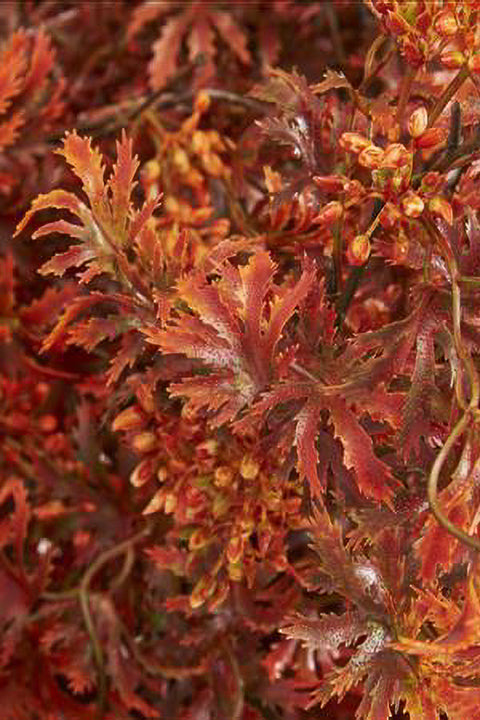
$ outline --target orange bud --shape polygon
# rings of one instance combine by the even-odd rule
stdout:
[[[420,196],[415,193],[411,192],[407,192],[403,198],[401,202],[404,213],[409,217],[415,218],[420,216],[424,209],[424,203]]]
[[[130,483],[135,487],[140,487],[149,481],[154,471],[154,466],[153,462],[151,458],[147,458],[138,464],[133,471],[130,476]]]
[[[228,565],[228,574],[231,580],[238,582],[242,580],[243,574],[243,569],[241,564],[233,564],[233,563]]]
[[[187,174],[190,169],[190,162],[187,154],[183,148],[177,147],[173,150],[172,159],[173,163],[178,171],[182,174]]]
[[[445,130],[437,127],[438,128],[430,128],[425,131],[421,136],[416,138],[416,144],[418,148],[424,149],[433,147],[445,141]]]
[[[466,63],[466,59],[462,52],[455,50],[448,50],[441,53],[440,60],[443,66],[448,69],[457,69],[461,67]]]
[[[240,473],[242,477],[246,480],[251,480],[255,479],[258,474],[259,470],[259,464],[252,458],[248,456],[244,456],[241,462],[240,469]]]
[[[146,384],[142,384],[138,386],[136,392],[136,396],[139,403],[142,409],[148,414],[153,414],[155,410],[155,403],[152,391]]]
[[[57,426],[57,420],[54,416],[50,414],[46,414],[39,417],[38,422],[39,429],[43,432],[50,433],[56,430]]]
[[[220,177],[224,171],[225,167],[219,156],[213,153],[206,153],[201,156],[201,161],[204,168],[209,174],[215,177]]]
[[[168,472],[166,468],[164,467],[160,467],[157,472],[157,478],[158,482],[162,484],[163,483],[165,482],[168,476]]]
[[[167,515],[173,513],[177,505],[177,501],[176,496],[171,493],[170,493],[165,496],[165,502],[164,511]]]
[[[202,90],[198,94],[195,100],[195,110],[201,113],[203,113],[207,111],[210,105],[210,99],[209,95],[206,91]]]
[[[162,491],[157,491],[153,496],[150,501],[144,509],[142,514],[147,515],[152,514],[161,510],[164,501]]]
[[[142,179],[149,183],[153,182],[160,177],[161,169],[160,165],[158,161],[154,159],[148,161],[143,165],[142,170]]]
[[[118,414],[113,422],[112,427],[113,431],[126,431],[138,428],[144,424],[145,420],[143,413],[137,405],[135,405],[127,408]]]
[[[50,388],[48,384],[44,382],[38,382],[34,389],[34,396],[36,401],[40,404],[45,401],[50,392]]]
[[[343,208],[340,202],[335,201],[326,204],[320,211],[313,219],[313,222],[321,224],[325,224],[329,225],[334,223],[338,221],[341,217],[343,212]]]
[[[410,134],[413,138],[417,138],[422,135],[425,131],[427,127],[428,123],[428,115],[427,111],[425,107],[421,106],[414,111],[410,116],[408,123],[408,130]]]
[[[344,132],[340,138],[340,145],[344,150],[348,152],[359,153],[371,144],[370,140],[363,136],[357,133],[351,132]]]
[[[344,189],[350,201],[353,203],[365,196],[366,191],[363,185],[357,180],[347,180],[345,184]]]
[[[197,583],[190,596],[190,604],[193,609],[200,607],[213,593],[217,587],[216,578],[205,575]]]
[[[390,145],[386,148],[382,164],[383,167],[391,167],[398,168],[408,163],[410,159],[410,154],[405,147],[405,146],[399,143],[395,143]]]
[[[132,446],[135,451],[139,453],[147,453],[153,451],[157,446],[157,438],[155,434],[151,432],[146,431],[138,434],[134,436],[132,442]]]
[[[233,471],[227,466],[221,466],[216,468],[214,475],[214,480],[215,484],[219,487],[224,487],[230,485],[233,479]]]
[[[192,137],[191,146],[194,152],[198,154],[202,154],[210,151],[210,142],[205,132],[200,130],[196,130]]]
[[[371,248],[370,240],[368,236],[364,234],[355,236],[350,243],[347,250],[347,258],[350,264],[355,265],[362,265],[367,261],[370,254]]]
[[[190,168],[189,172],[186,175],[184,179],[187,184],[194,188],[200,188],[204,182],[204,176],[195,168]]]
[[[365,167],[370,169],[374,169],[378,168],[382,161],[384,156],[384,152],[383,149],[373,144],[371,144],[362,151],[359,156],[358,159],[359,164]]]
[[[435,28],[438,33],[444,37],[450,37],[454,35],[457,31],[458,27],[455,16],[451,10],[447,9],[439,13],[435,20]]]
[[[428,204],[428,209],[435,215],[442,218],[447,224],[452,225],[453,223],[453,210],[451,205],[444,197],[437,196],[432,198]]]
[[[319,188],[327,192],[341,192],[343,189],[347,179],[341,176],[331,175],[333,176],[314,176],[313,181]]]
[[[238,563],[242,556],[243,555],[244,541],[243,537],[240,535],[235,535],[231,537],[228,543],[226,552],[227,558],[230,563],[234,564]]]

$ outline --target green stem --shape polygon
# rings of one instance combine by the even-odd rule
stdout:
[[[459,540],[471,548],[480,551],[480,541],[469,535],[452,523],[440,508],[437,492],[439,475],[445,462],[456,441],[460,438],[467,428],[472,418],[476,421],[479,413],[478,406],[480,395],[480,387],[478,375],[472,359],[462,340],[461,333],[461,301],[460,288],[458,282],[459,274],[454,255],[444,237],[437,230],[430,218],[425,218],[424,225],[434,241],[440,248],[449,268],[452,286],[452,311],[454,342],[457,355],[462,362],[469,378],[470,386],[470,399],[468,403],[463,393],[461,373],[457,375],[456,389],[457,399],[460,406],[464,411],[460,419],[454,427],[436,458],[431,470],[428,482],[427,491],[430,509],[441,526]]]

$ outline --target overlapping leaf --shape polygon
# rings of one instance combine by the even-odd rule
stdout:
[[[123,134],[121,142],[117,144],[117,160],[109,182],[105,182],[105,170],[102,157],[98,150],[92,148],[90,139],[81,137],[74,131],[66,135],[62,149],[58,151],[67,161],[82,184],[83,190],[89,201],[89,207],[74,194],[63,190],[54,190],[47,194],[38,196],[17,227],[16,234],[20,233],[35,214],[41,210],[54,209],[65,211],[80,223],[75,223],[65,220],[56,220],[41,226],[31,236],[36,238],[55,233],[67,235],[81,242],[70,246],[67,251],[57,254],[42,266],[40,273],[62,276],[69,269],[87,266],[79,275],[79,282],[86,283],[99,274],[106,272],[118,280],[122,278],[122,269],[128,265],[125,253],[127,247],[132,248],[146,228],[146,224],[156,206],[156,201],[148,200],[139,212],[135,211],[130,200],[134,185],[133,178],[138,167],[138,161],[132,154],[132,142]]]
[[[216,425],[231,420],[258,395],[274,377],[277,350],[284,328],[297,306],[308,293],[314,280],[315,270],[313,266],[307,267],[296,284],[287,289],[273,283],[276,267],[268,253],[260,251],[252,256],[247,265],[236,267],[229,262],[222,267],[220,280],[209,282],[201,272],[178,282],[179,297],[190,307],[194,314],[183,312],[163,329],[151,328],[145,331],[150,342],[158,346],[165,353],[179,353],[200,361],[210,372],[205,376],[187,378],[170,386],[170,393],[187,397],[192,409],[207,408],[214,414]]]

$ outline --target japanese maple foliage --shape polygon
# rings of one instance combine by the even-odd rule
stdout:
[[[176,718],[180,720],[351,720],[480,720],[480,534],[480,190],[480,9],[475,2],[381,0],[210,2],[10,0],[0,6],[0,393],[0,703],[5,720]]]

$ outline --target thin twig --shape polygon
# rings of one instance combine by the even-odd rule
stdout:
[[[460,541],[473,549],[480,551],[480,541],[468,534],[452,523],[440,508],[437,492],[439,476],[443,466],[449,454],[456,442],[464,433],[472,420],[477,421],[479,412],[478,407],[480,396],[480,385],[478,375],[472,359],[462,340],[461,333],[461,296],[458,281],[459,274],[455,258],[451,249],[432,221],[428,218],[422,221],[433,241],[437,243],[441,250],[450,272],[452,287],[452,308],[454,343],[457,355],[462,362],[469,378],[470,386],[470,399],[468,403],[463,393],[462,373],[458,373],[456,383],[456,394],[459,405],[463,410],[463,414],[451,432],[435,460],[428,479],[427,492],[429,504],[433,514],[441,526]]]
[[[183,103],[192,104],[196,94],[190,91],[182,94],[175,94],[168,92],[161,90],[131,102],[132,107],[123,113],[119,113],[118,107],[112,107],[112,116],[96,121],[78,123],[75,129],[79,132],[90,133],[94,139],[107,136],[118,131],[128,124],[136,121],[148,110],[153,107],[159,111],[175,107]],[[249,97],[239,95],[235,93],[214,88],[206,88],[203,92],[207,93],[212,99],[238,105],[257,113],[265,113],[271,104]],[[60,141],[64,135],[64,131],[60,131],[49,136],[48,142],[54,144]]]
[[[97,711],[99,719],[104,716],[106,700],[106,679],[103,652],[92,615],[90,604],[91,595],[90,586],[96,574],[109,562],[122,554],[126,555],[125,561],[121,571],[110,588],[110,592],[114,591],[126,580],[133,564],[134,556],[132,546],[147,536],[151,531],[150,525],[134,535],[115,546],[101,553],[85,572],[78,586],[72,589],[56,593],[44,592],[41,597],[46,600],[56,601],[75,598],[79,601],[85,626],[89,637],[97,673],[98,696]]]

